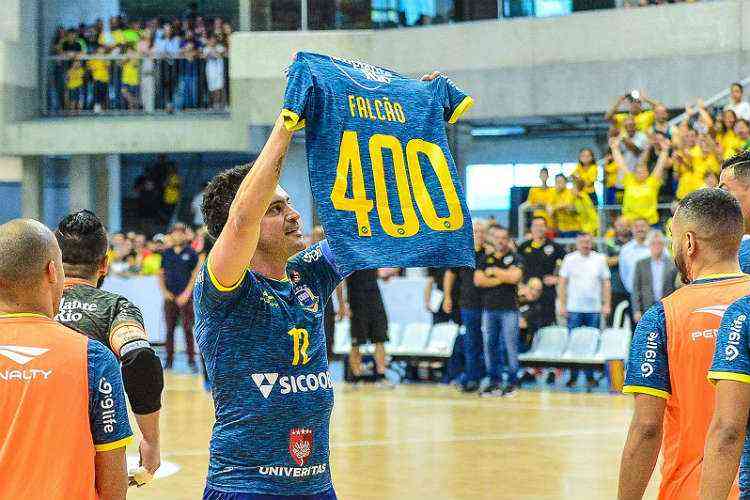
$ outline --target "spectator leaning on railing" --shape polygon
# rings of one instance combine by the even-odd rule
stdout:
[[[547,168],[543,167],[539,173],[541,185],[530,188],[527,199],[527,202],[533,209],[532,217],[543,217],[549,226],[554,227],[553,220],[549,211],[551,203],[554,197],[555,187],[548,186],[549,172]]]
[[[574,205],[574,195],[567,186],[567,178],[562,174],[555,175],[555,188],[549,205],[549,209],[552,219],[560,237],[574,237],[581,229],[580,221]]]
[[[579,154],[579,162],[572,174],[573,179],[579,179],[583,182],[582,191],[589,196],[594,204],[598,204],[598,200],[594,185],[599,176],[599,168],[593,151],[589,148],[583,148]]]

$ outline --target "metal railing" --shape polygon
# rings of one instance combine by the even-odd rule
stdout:
[[[728,84],[724,90],[704,100],[706,107],[711,106],[725,99],[731,94],[731,90]],[[670,126],[676,126],[683,122],[687,118],[689,118],[687,112],[683,112],[670,120],[668,122]],[[744,87],[750,84],[750,77],[746,77],[738,82]]]
[[[192,57],[172,57],[168,56],[148,57],[118,55],[92,54],[72,57],[58,56],[48,58],[47,97],[43,113],[47,116],[65,116],[85,114],[150,114],[192,111],[209,112],[226,112],[229,95],[229,59],[222,54]]]

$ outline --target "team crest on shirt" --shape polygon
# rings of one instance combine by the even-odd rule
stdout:
[[[295,428],[290,431],[289,438],[289,451],[292,458],[299,466],[304,466],[312,453],[313,443],[313,433],[311,429]]]
[[[513,262],[513,257],[512,255],[508,255],[504,257],[502,261],[504,265],[508,266],[509,265]]]
[[[543,249],[544,253],[548,256],[551,256],[554,251],[554,247],[551,245],[546,245]]]
[[[319,299],[312,291],[307,285],[302,285],[294,288],[294,293],[301,305],[307,310],[314,313],[318,312],[319,306]]]

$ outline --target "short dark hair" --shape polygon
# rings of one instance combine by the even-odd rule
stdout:
[[[743,93],[744,89],[743,85],[737,82],[735,82],[731,84],[730,88],[735,87],[735,86],[739,88]]]
[[[724,258],[736,257],[743,234],[743,218],[739,201],[728,192],[719,188],[702,188],[691,193],[680,201],[676,212],[678,217],[684,220],[700,231],[700,238],[710,246],[716,254]]]
[[[545,172],[549,173],[549,169],[547,167],[543,167],[540,170],[540,174],[541,172]]]
[[[488,226],[487,231],[495,229],[498,230],[508,231],[508,229],[501,225],[496,223],[495,223]]]
[[[746,181],[750,178],[750,151],[747,150],[743,150],[722,162],[722,170],[731,168],[736,178],[741,178]]]
[[[219,237],[227,221],[231,205],[236,195],[240,185],[252,167],[252,163],[232,168],[224,171],[215,176],[209,183],[204,192],[202,208],[204,219],[208,233],[215,239]]]
[[[108,251],[108,238],[106,229],[100,219],[92,212],[88,210],[82,210],[65,216],[59,223],[55,235],[61,250],[63,263],[66,267],[75,266],[74,274],[90,275],[94,274]]]
[[[749,121],[744,119],[745,118],[741,118],[736,121],[735,126],[741,123],[743,123],[747,126],[750,127],[750,123]]]
[[[562,178],[567,181],[567,177],[563,174],[561,173],[559,173],[555,175],[555,179],[560,178]]]

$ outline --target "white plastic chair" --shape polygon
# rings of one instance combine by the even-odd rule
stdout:
[[[596,356],[599,346],[600,331],[597,328],[583,327],[573,329],[570,333],[570,338],[566,349],[561,358],[561,359],[569,361],[596,362]]]
[[[350,326],[350,322],[348,319],[344,319],[335,323],[333,353],[339,355],[349,353],[351,348]]]
[[[402,340],[399,346],[393,350],[393,354],[412,356],[424,355],[429,338],[431,325],[427,323],[411,323],[405,326],[402,336]]]
[[[559,360],[566,348],[568,341],[568,331],[566,327],[556,326],[548,326],[540,329],[535,336],[531,350],[518,356],[520,361],[550,361]]]
[[[601,338],[600,347],[596,357],[599,361],[603,362],[616,359],[627,360],[629,355],[631,340],[631,331],[623,328],[609,328],[602,331]]]
[[[629,318],[624,315],[625,310],[629,307],[629,302],[626,300],[620,302],[615,308],[613,314],[613,328],[623,328],[624,326],[623,318],[626,318],[629,323]]]
[[[390,322],[388,327],[388,331],[389,341],[385,343],[385,347],[386,353],[391,353],[399,347],[403,339],[403,328],[400,323]]]
[[[452,353],[455,340],[459,333],[459,326],[451,322],[437,324],[433,326],[427,346],[426,350],[429,355],[444,357],[450,357]]]

